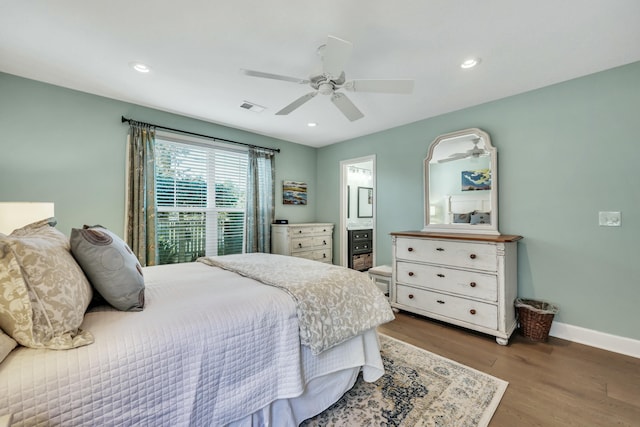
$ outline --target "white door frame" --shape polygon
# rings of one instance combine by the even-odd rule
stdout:
[[[347,199],[348,169],[349,165],[371,161],[372,165],[373,209],[372,228],[373,266],[376,266],[376,211],[377,213],[376,205],[377,201],[376,186],[376,154],[362,157],[344,160],[340,162],[340,220],[339,225],[340,247],[339,255],[340,259],[340,265],[347,267],[348,247],[347,218]]]

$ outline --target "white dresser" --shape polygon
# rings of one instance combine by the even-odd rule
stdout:
[[[517,295],[517,242],[522,236],[507,235],[455,234],[411,231],[391,233],[393,245],[393,268],[390,298],[392,307],[422,315],[495,336],[498,344],[505,345],[516,327],[516,316],[514,301]]]
[[[271,253],[285,255],[300,257],[332,264],[332,246],[333,224],[329,223],[300,223],[298,224],[272,224]]]

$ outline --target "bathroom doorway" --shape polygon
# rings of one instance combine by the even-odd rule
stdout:
[[[375,266],[375,224],[376,210],[375,155],[368,156],[341,161],[340,198],[340,265],[354,268],[354,252],[357,256],[356,265],[358,270],[364,270],[367,265]],[[363,240],[355,247],[348,237],[363,233],[355,233],[356,230],[364,231],[371,230],[369,242]],[[369,245],[370,252],[365,251]],[[366,264],[357,264],[362,262]]]

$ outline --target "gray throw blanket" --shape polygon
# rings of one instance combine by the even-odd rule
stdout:
[[[290,294],[296,303],[299,322],[301,343],[310,347],[314,354],[318,354],[362,332],[394,319],[394,315],[386,298],[365,273],[342,267],[305,259],[280,255],[257,253],[232,255],[198,258],[199,262],[225,269],[281,289]]]

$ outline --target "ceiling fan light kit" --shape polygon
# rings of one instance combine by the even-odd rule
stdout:
[[[405,79],[399,80],[356,80],[346,81],[344,67],[351,55],[353,47],[352,43],[332,36],[328,36],[327,43],[316,49],[322,60],[322,72],[305,79],[283,75],[245,69],[240,71],[247,76],[285,81],[300,84],[309,84],[315,91],[305,94],[277,112],[276,115],[287,115],[300,107],[318,94],[330,96],[331,101],[348,120],[355,121],[365,116],[344,93],[338,91],[342,89],[352,92],[387,93],[394,94],[408,94],[413,91],[414,81]]]

